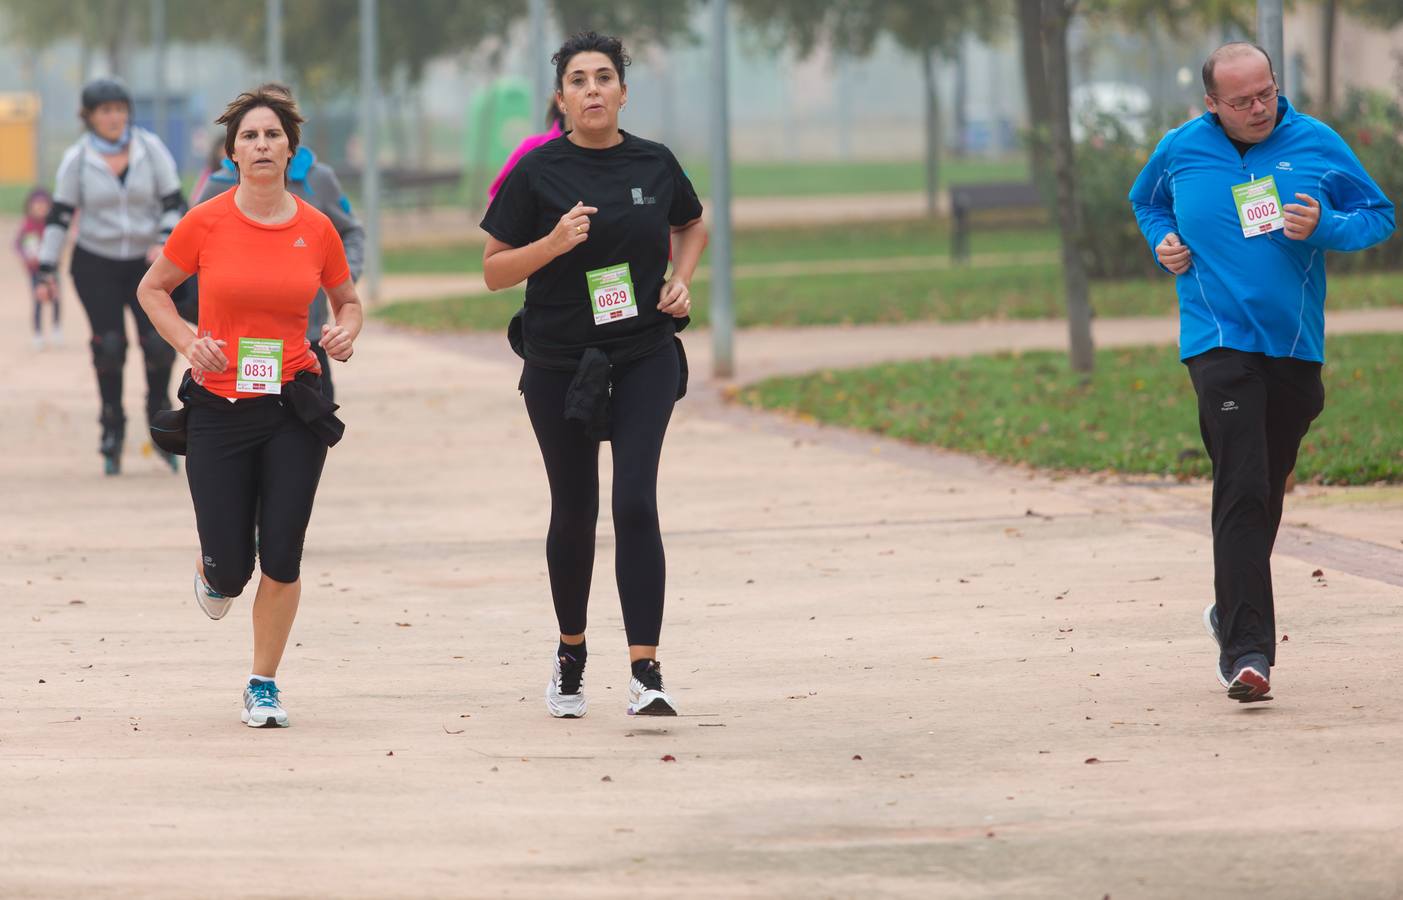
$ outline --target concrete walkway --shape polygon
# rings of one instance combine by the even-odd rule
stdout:
[[[1368,544],[1403,572],[1403,552],[1347,534],[1293,529],[1275,564],[1282,643],[1274,702],[1245,708],[1224,699],[1199,617],[1212,580],[1201,487],[1040,475],[871,437],[781,420],[725,405],[705,376],[706,343],[688,336],[699,374],[671,429],[661,479],[669,574],[663,665],[685,717],[638,722],[622,715],[627,668],[613,579],[608,503],[601,518],[585,720],[550,720],[541,699],[555,639],[542,551],[548,512],[544,476],[501,339],[428,340],[370,326],[352,363],[336,370],[348,436],[330,455],[304,559],[304,604],[280,678],[294,727],[260,732],[238,724],[238,691],[249,662],[248,602],[210,623],[187,597],[195,534],[186,486],[132,443],[121,478],[99,475],[95,391],[74,305],[65,350],[29,352],[23,304],[12,303],[0,341],[0,473],[4,512],[0,519],[0,897],[952,897],[956,898],[1241,896],[1391,898],[1403,891],[1403,783],[1396,752],[1403,730],[1392,688],[1403,588],[1334,562]],[[762,371],[760,336],[746,336],[739,353],[749,375]],[[128,412],[140,409],[139,356],[128,367]],[[807,365],[843,342],[815,331]],[[1375,501],[1327,491],[1337,512]],[[773,372],[800,356],[773,349]]]

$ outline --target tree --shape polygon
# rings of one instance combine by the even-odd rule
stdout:
[[[923,80],[927,210],[932,217],[936,211],[941,143],[939,100],[936,75],[938,63],[958,53],[964,36],[972,31],[987,35],[993,32],[999,17],[998,3],[969,3],[963,0],[736,0],[743,17],[772,36],[796,46],[801,55],[808,55],[822,42],[837,52],[861,56],[869,54],[880,37],[886,35],[920,60]]]
[[[1041,0],[1039,27],[1050,115],[1050,146],[1056,186],[1056,213],[1061,239],[1065,298],[1068,316],[1070,365],[1074,371],[1090,374],[1094,368],[1094,346],[1091,330],[1091,311],[1087,270],[1080,251],[1082,240],[1080,202],[1076,184],[1074,148],[1071,133],[1067,31],[1077,7],[1077,0]]]
[[[83,47],[98,46],[105,49],[109,71],[118,76],[125,74],[130,44],[137,33],[147,33],[149,4],[143,0],[0,0],[0,8],[8,22],[7,37],[15,44],[32,49],[43,49],[65,39],[77,39]]]
[[[1335,49],[1337,20],[1341,12],[1355,16],[1384,28],[1392,28],[1403,22],[1403,5],[1396,0],[1321,0],[1321,91],[1319,112],[1327,116],[1334,110],[1335,84]]]
[[[1050,172],[1056,186],[1056,216],[1061,234],[1063,271],[1069,327],[1069,356],[1073,370],[1090,374],[1094,366],[1094,347],[1090,326],[1092,316],[1086,267],[1079,248],[1085,239],[1082,229],[1074,150],[1070,128],[1070,102],[1067,33],[1078,14],[1104,19],[1110,16],[1136,29],[1156,28],[1179,34],[1185,27],[1206,25],[1246,30],[1254,18],[1255,0],[1019,0],[1017,9],[1023,54],[1024,78],[1032,121],[1031,145],[1035,169],[1042,177]]]
[[[656,0],[551,0],[561,33],[568,35],[587,30],[620,36],[629,48],[652,44],[665,44],[678,37],[694,38],[690,25],[693,14],[706,0],[669,0],[663,3]]]

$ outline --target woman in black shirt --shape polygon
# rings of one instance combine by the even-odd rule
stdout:
[[[598,507],[598,455],[600,440],[610,440],[614,465],[613,510],[616,539],[616,573],[632,667],[628,714],[676,715],[676,706],[664,689],[656,657],[663,610],[665,563],[657,513],[656,482],[662,443],[675,400],[686,391],[685,356],[675,335],[689,323],[689,284],[708,238],[701,205],[684,171],[668,148],[621,131],[617,119],[628,98],[623,72],[629,61],[619,40],[590,32],[572,36],[552,59],[557,69],[556,101],[574,130],[528,153],[506,179],[481,224],[490,237],[484,252],[485,281],[493,291],[527,281],[525,306],[511,328],[512,344],[525,359],[521,387],[546,467],[553,502],[546,557],[561,638],[546,695],[548,710],[556,717],[579,717],[587,711],[581,682],[586,659],[585,632]],[[672,249],[673,277],[665,277]]]

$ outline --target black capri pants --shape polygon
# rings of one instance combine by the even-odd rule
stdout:
[[[256,536],[260,571],[275,581],[286,583],[298,581],[304,540],[328,448],[278,395],[194,405],[189,406],[186,472],[195,509],[206,581],[217,593],[238,597],[253,574]]]
[[[675,342],[670,340],[662,349],[638,360],[613,366],[610,404],[612,457],[614,470],[612,508],[615,530],[615,571],[628,644],[654,647],[659,641],[664,606],[665,560],[657,507],[657,475],[663,440],[677,396],[681,366]],[[526,364],[521,387],[529,416],[543,456],[551,493],[551,516],[546,549],[552,595],[561,634],[584,634],[594,561],[599,494],[598,463],[600,441],[588,437],[581,423],[564,419],[565,397],[575,373],[551,370]]]

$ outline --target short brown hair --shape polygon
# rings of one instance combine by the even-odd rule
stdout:
[[[226,130],[225,141],[226,156],[232,159],[237,133],[245,116],[254,109],[264,107],[271,109],[277,115],[289,141],[290,149],[295,152],[300,142],[300,125],[305,122],[290,91],[284,86],[267,84],[243,93],[230,102],[215,124],[224,125]]]

